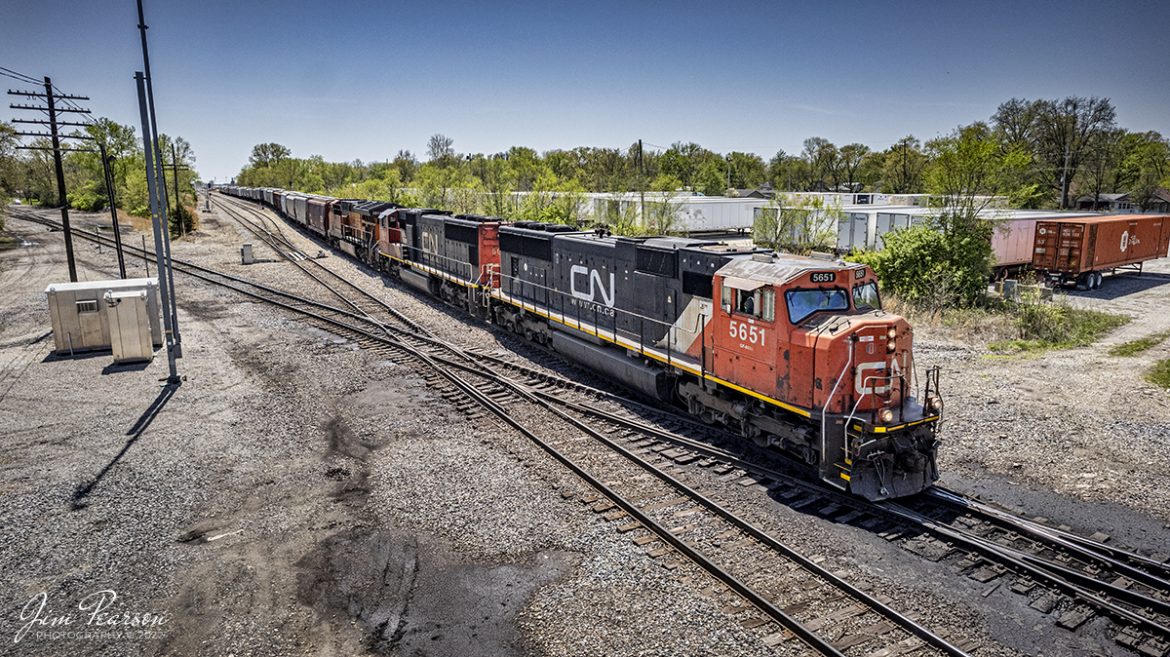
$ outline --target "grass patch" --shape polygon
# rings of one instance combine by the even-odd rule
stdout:
[[[1014,352],[1029,352],[1080,347],[1092,344],[1108,333],[1127,323],[1130,319],[1125,316],[1077,308],[1061,303],[1023,303],[1016,308],[1015,323],[1018,334],[1016,338],[994,342],[988,345],[992,350]]]
[[[985,306],[966,308],[951,308],[940,311],[924,311],[891,295],[883,299],[883,309],[902,316],[914,326],[916,334],[929,335],[933,337],[969,344],[985,344],[992,341],[1009,339],[1017,335],[1011,315],[1007,311],[1006,305],[989,304]]]
[[[1140,338],[1114,346],[1107,352],[1112,356],[1116,356],[1127,357],[1137,355],[1154,347],[1170,337],[1170,331],[1167,331]]]
[[[1151,383],[1166,389],[1170,389],[1170,358],[1166,358],[1157,362],[1146,374],[1146,379]]]

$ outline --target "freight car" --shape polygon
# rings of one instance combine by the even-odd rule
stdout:
[[[362,258],[411,285],[577,361],[650,398],[678,406],[712,424],[720,425],[761,446],[780,448],[806,461],[824,481],[872,500],[916,494],[937,480],[938,425],[943,411],[936,367],[919,380],[912,353],[912,331],[905,319],[882,310],[874,274],[866,265],[786,255],[695,239],[658,237],[634,239],[528,222],[509,224],[495,218],[392,207],[379,213],[376,237]],[[352,215],[356,202],[336,201],[331,221]]]
[[[1170,216],[1129,214],[1084,218],[1073,218],[1037,221],[1031,264],[1052,285],[1074,284],[1080,289],[1095,289],[1101,286],[1104,272],[1113,272],[1119,269],[1128,269],[1140,272],[1145,261],[1166,257],[1170,248]]]

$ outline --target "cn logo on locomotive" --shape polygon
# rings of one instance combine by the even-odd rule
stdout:
[[[581,265],[571,266],[570,289],[572,296],[585,301],[595,302],[597,294],[600,293],[601,301],[606,307],[614,308],[614,273],[609,273],[608,289],[601,275],[596,269],[590,269]],[[588,293],[581,291],[578,287],[578,277],[585,277],[588,282]]]

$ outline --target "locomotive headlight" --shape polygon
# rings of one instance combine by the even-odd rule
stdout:
[[[897,344],[895,340],[892,339],[887,342],[887,352],[892,353],[896,351]]]
[[[888,408],[884,408],[878,412],[878,420],[883,424],[888,424],[892,422],[894,418],[894,414],[892,410]]]
[[[926,407],[928,412],[937,413],[941,413],[943,409],[943,402],[941,398],[932,394],[931,396],[927,398]]]
[[[896,338],[896,328],[892,326],[888,328],[887,337],[890,341]]]

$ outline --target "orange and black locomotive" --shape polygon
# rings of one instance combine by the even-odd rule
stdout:
[[[828,483],[872,500],[911,495],[928,487],[937,479],[938,427],[943,408],[937,369],[926,369],[919,379],[912,348],[913,331],[905,319],[882,310],[875,274],[865,265],[734,247],[717,241],[672,237],[628,238],[533,222],[505,222],[497,218],[311,197],[307,203],[328,221],[330,203],[337,208],[332,225],[317,228],[345,251],[425,291],[550,348],[648,397],[680,406],[707,422],[725,427],[762,446],[775,446],[807,462]],[[268,197],[243,188],[223,188],[226,193],[260,200]],[[296,205],[290,213],[279,207],[280,193],[274,193],[272,206],[297,222]]]

